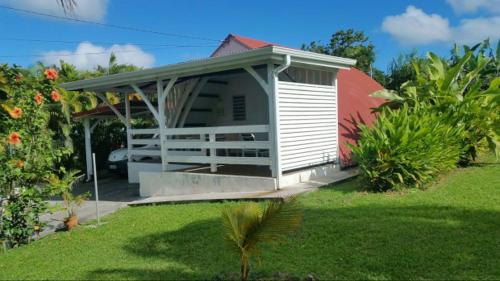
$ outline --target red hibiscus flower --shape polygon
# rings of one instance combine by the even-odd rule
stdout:
[[[21,138],[18,132],[12,132],[8,137],[8,143],[12,145],[17,145],[21,143]]]
[[[9,111],[10,116],[14,119],[17,119],[21,117],[23,113],[22,109],[17,107],[14,107],[14,109],[10,110]]]
[[[42,94],[38,92],[35,97],[34,100],[35,98],[35,102],[37,105],[41,105],[43,102],[44,98]]]
[[[58,74],[57,70],[50,68],[51,69],[46,69],[44,72],[44,74],[46,78],[46,79],[50,80],[54,80],[58,78]]]
[[[58,102],[61,98],[61,97],[58,91],[57,90],[53,90],[51,93],[51,97],[54,102]]]

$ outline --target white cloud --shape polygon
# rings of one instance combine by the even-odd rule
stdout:
[[[386,32],[390,34],[403,44],[412,45],[426,44],[438,41],[446,41],[450,39],[451,34],[448,20],[436,14],[427,14],[423,11],[413,6],[408,6],[405,12],[400,15],[388,16],[383,20],[382,29]]]
[[[63,16],[65,15],[63,10],[59,4],[57,0],[0,0],[0,4],[8,5],[12,7],[36,11],[41,13],[45,13]],[[105,17],[108,4],[110,0],[83,0],[81,1],[76,1],[77,5],[74,12],[74,15],[68,15],[70,16],[74,16],[80,19],[92,20],[97,21],[102,21]]]
[[[489,38],[492,40],[496,41],[496,39],[500,38],[500,17],[491,17],[487,18],[483,18],[465,19],[461,21],[459,26],[453,29],[453,42],[457,42],[463,44],[472,44],[479,43],[485,39]]]
[[[448,19],[436,14],[428,14],[421,10],[413,6],[408,6],[406,10],[403,14],[385,17],[382,24],[382,29],[404,45],[424,45],[434,43],[448,43],[471,44],[478,43],[487,38],[494,40],[500,38],[500,17],[488,17],[480,18],[462,19],[457,26],[450,26]]]
[[[93,44],[89,42],[81,42],[74,51],[65,50],[57,51],[51,51],[43,53],[39,60],[46,64],[59,64],[60,59],[68,63],[75,65],[78,69],[85,70],[92,70],[98,65],[107,66],[110,55],[112,52],[116,55],[118,64],[132,64],[141,67],[147,68],[153,66],[155,59],[153,55],[145,52],[140,48],[134,45],[129,44],[125,45],[112,45],[111,47],[107,48]]]
[[[500,0],[446,0],[451,5],[455,12],[459,14],[468,13],[473,13],[482,10],[492,13],[500,13]]]

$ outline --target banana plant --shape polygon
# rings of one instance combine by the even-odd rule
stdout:
[[[500,80],[498,76],[491,76],[491,67],[496,67],[499,55],[486,57],[483,51],[479,51],[476,56],[474,51],[481,46],[475,46],[471,48],[464,48],[466,52],[462,57],[455,57],[451,64],[434,54],[429,53],[423,67],[415,63],[413,65],[416,76],[414,80],[404,83],[399,91],[382,90],[375,92],[372,96],[386,99],[386,101],[378,111],[385,107],[398,108],[405,104],[412,108],[419,106],[427,107],[447,116],[445,119],[450,120],[453,126],[463,126],[465,130],[462,139],[463,156],[460,162],[464,164],[475,159],[478,148],[483,141],[487,142],[498,158],[500,158],[500,148],[499,127],[500,117],[499,113]]]
[[[270,201],[263,210],[258,203],[250,203],[225,208],[222,212],[222,217],[225,234],[225,239],[232,250],[240,255],[240,268],[241,280],[247,280],[249,275],[250,267],[250,260],[252,256],[260,256],[261,250],[260,245],[263,243],[277,242],[281,240],[288,234],[294,231],[300,226],[303,216],[303,211],[301,205],[294,196],[280,201]]]

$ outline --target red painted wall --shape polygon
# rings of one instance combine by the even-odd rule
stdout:
[[[376,117],[375,114],[371,113],[371,109],[377,107],[383,103],[383,99],[368,96],[375,91],[383,89],[381,85],[363,72],[352,67],[351,70],[339,70],[337,77],[338,87],[339,129],[340,157],[342,166],[348,166],[353,164],[351,158],[351,152],[346,143],[355,144],[358,136],[357,124],[362,123],[371,125]]]

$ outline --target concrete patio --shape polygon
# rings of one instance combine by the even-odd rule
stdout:
[[[129,184],[126,178],[121,178],[116,176],[112,176],[99,180],[99,207],[101,217],[113,213],[121,208],[126,207],[128,203],[140,199],[139,194],[139,184]],[[78,194],[87,192],[91,192],[91,197],[75,210],[79,218],[79,223],[84,223],[90,220],[96,219],[96,211],[94,185],[92,182],[78,184],[75,188],[73,193]],[[41,221],[46,223],[44,230],[40,235],[42,237],[64,227],[63,221],[67,215],[63,209],[50,214],[41,215]],[[52,206],[62,205],[62,201],[59,199],[55,199],[48,202]]]
[[[212,202],[230,200],[249,200],[253,201],[266,200],[277,200],[316,190],[321,187],[336,183],[353,177],[357,175],[357,171],[353,169],[349,170],[341,171],[332,176],[316,178],[304,182],[298,183],[283,189],[272,191],[248,192],[219,192],[168,196],[157,196],[141,198],[139,194],[139,184],[132,184],[128,183],[127,179],[114,176],[104,178],[99,180],[99,205],[101,217],[111,214],[122,208],[129,206],[135,206],[165,204],[193,203],[198,202]],[[91,197],[76,209],[80,224],[96,219],[96,210],[94,188],[93,182],[78,184],[74,190],[75,194],[80,194],[86,192],[91,192]],[[46,223],[44,230],[40,235],[42,237],[59,230],[64,227],[63,221],[66,216],[66,212],[61,210],[50,214],[41,215],[41,221]],[[48,202],[53,206],[61,206],[62,202],[60,199],[55,199]]]

